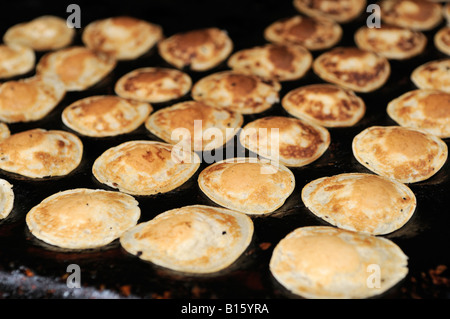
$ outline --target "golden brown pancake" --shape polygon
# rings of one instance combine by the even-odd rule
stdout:
[[[233,49],[233,43],[226,31],[215,28],[206,28],[177,33],[163,40],[158,43],[158,49],[159,53],[164,60],[170,64],[180,69],[187,67],[194,71],[205,71],[215,67],[227,58]]]
[[[81,161],[83,153],[83,145],[80,139],[75,135],[66,131],[56,130],[33,129],[13,134],[9,137],[0,141],[0,169],[27,177],[34,178],[40,178],[67,175],[77,167]]]
[[[358,162],[376,174],[397,180],[403,183],[413,183],[423,181],[429,179],[439,171],[447,160],[448,155],[448,151],[446,143],[436,136],[415,129],[397,126],[373,126],[364,130],[355,136],[353,140],[352,147],[353,153]]]
[[[441,52],[445,54],[450,56],[450,26],[446,26],[437,31],[433,39],[435,47]]]
[[[288,92],[283,98],[281,102],[283,108],[291,115],[298,118],[306,120],[325,127],[346,127],[355,125],[364,115],[366,108],[364,100],[357,96],[353,91],[331,84],[311,84],[294,89]]]
[[[13,189],[13,185],[11,185],[8,181],[4,179],[0,179],[0,220],[5,218],[8,217],[12,210],[14,206],[14,201],[15,197]]]
[[[279,101],[279,93],[281,86],[278,81],[264,81],[259,77],[255,75],[244,74],[236,71],[221,71],[204,77],[195,83],[191,92],[192,98],[197,101],[203,102],[212,106],[225,108],[243,114],[253,114],[260,113],[267,110]]]
[[[390,240],[382,237],[325,226],[309,226],[298,228],[291,232],[278,243],[273,252],[269,265],[272,274],[278,282],[291,292],[304,298],[315,299],[359,299],[368,298],[380,295],[390,289],[402,280],[408,274],[408,258],[403,252],[400,247]]]
[[[16,44],[9,44],[11,45],[2,44],[0,47],[0,79],[4,79],[16,76],[25,74],[29,72],[34,68],[36,59],[34,51],[30,48],[22,45]]]
[[[302,200],[305,205],[313,214],[339,228],[376,235],[383,235],[394,232],[404,226],[411,218],[417,205],[416,197],[409,187],[397,181],[373,174],[355,173],[345,173],[328,177],[319,178],[308,183],[302,190]]]
[[[178,208],[163,212],[151,220],[139,224],[123,234],[120,239],[121,246],[131,254],[136,255],[143,260],[151,262],[159,266],[172,270],[185,273],[204,274],[214,273],[229,267],[240,257],[247,248],[252,240],[254,228],[252,220],[245,214],[222,208],[199,205],[191,205]]]
[[[450,58],[446,59],[442,59],[430,61],[423,64],[414,69],[410,77],[412,82],[420,89],[435,89],[444,91],[450,93]]]
[[[170,144],[177,144],[186,142],[186,148],[196,151],[215,149],[222,146],[234,136],[240,128],[243,123],[243,116],[239,113],[224,109],[213,107],[201,102],[193,101],[184,101],[161,109],[149,116],[145,122],[146,128],[153,134]]]
[[[127,230],[136,225],[141,213],[136,200],[132,196],[118,192],[80,188],[58,192],[46,198],[27,213],[26,222],[30,231],[34,236],[48,244],[68,249],[88,249],[102,247],[116,240]]]
[[[317,57],[313,64],[313,69],[316,74],[325,81],[342,86],[357,92],[371,92],[383,86],[390,76],[390,64],[386,58],[376,53],[359,49],[355,47],[338,47],[326,52]]]
[[[294,7],[300,12],[313,17],[326,17],[334,20],[339,23],[346,23],[357,18],[363,11],[366,7],[366,0],[338,0],[340,1],[332,0],[294,0],[293,3]]]
[[[242,145],[246,148],[262,157],[270,159],[289,167],[300,167],[311,163],[319,158],[327,150],[330,143],[330,135],[327,129],[323,127],[300,119],[280,116],[271,116],[255,120],[245,125],[239,137]]]
[[[182,97],[188,93],[192,85],[192,80],[188,74],[175,69],[152,67],[145,67],[133,70],[122,76],[115,84],[115,93],[122,97],[152,103],[158,103],[170,101]]]

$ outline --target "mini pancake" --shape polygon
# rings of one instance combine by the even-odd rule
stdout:
[[[361,27],[355,32],[354,39],[356,44],[360,49],[375,52],[389,59],[398,60],[403,60],[412,58],[422,53],[427,45],[427,38],[422,32],[395,26],[383,25],[379,28],[370,28],[366,26]]]
[[[9,137],[0,141],[0,169],[27,177],[34,178],[41,178],[67,175],[77,167],[81,161],[83,152],[83,145],[80,139],[75,135],[66,131],[58,130],[33,129],[13,134]]]
[[[178,33],[160,41],[158,44],[158,52],[165,61],[174,66],[180,69],[187,67],[194,71],[204,71],[209,70],[215,67],[227,58],[233,50],[233,43],[226,31],[215,28],[204,28]]]
[[[100,95],[87,97],[76,101],[66,107],[62,113],[62,120],[65,125],[75,131],[85,136],[98,137],[114,136],[131,132],[143,124],[153,109],[149,103],[132,100],[110,95]]]
[[[137,255],[141,259],[174,271],[196,274],[207,274],[214,273],[229,267],[240,257],[247,248],[252,240],[254,229],[252,220],[245,214],[222,208],[199,205],[192,205],[166,211],[158,215],[150,221],[141,223],[124,233],[119,240],[122,246],[129,254]]]
[[[391,233],[403,227],[411,218],[417,205],[416,198],[411,189],[404,184],[388,178],[372,174],[356,173],[346,173],[327,177],[323,177],[309,182],[302,190],[302,200],[306,207],[316,216],[340,228],[375,235],[383,235]]]
[[[14,202],[15,194],[14,196],[13,186],[7,181],[3,179],[0,179],[0,220],[5,218],[8,217],[12,210],[14,206]]]
[[[271,116],[255,120],[245,125],[239,137],[241,144],[246,148],[262,157],[270,159],[289,167],[300,167],[311,163],[319,158],[327,150],[330,143],[330,135],[327,129],[323,127],[300,119],[280,116]]]
[[[381,0],[378,4],[380,7],[380,16],[383,22],[395,26],[407,28],[414,30],[425,31],[433,29],[443,20],[442,5],[438,3],[420,0]]]
[[[9,44],[11,45],[2,44],[0,47],[0,79],[4,79],[16,76],[25,74],[31,71],[34,67],[36,58],[33,49],[17,44]]]
[[[242,212],[249,215],[262,215],[270,213],[281,207],[294,190],[295,186],[295,178],[292,172],[286,167],[277,163],[266,163],[255,158],[232,158],[217,162],[205,168],[200,174],[198,180],[199,187],[206,196],[216,203],[223,207]]]
[[[226,109],[222,109],[210,106],[201,102],[193,101],[184,101],[161,109],[149,116],[145,123],[146,128],[153,134],[170,144],[182,144],[186,143],[186,148],[196,151],[217,149],[222,146],[236,135],[243,123],[244,119],[241,114]],[[177,130],[180,130],[181,136],[177,134]]]
[[[278,81],[265,81],[255,75],[245,74],[234,71],[221,71],[204,77],[195,83],[191,92],[192,98],[197,101],[203,102],[212,106],[225,108],[243,114],[253,114],[260,113],[267,110],[279,101],[279,93],[281,86]]]
[[[256,75],[264,79],[279,81],[288,81],[297,80],[303,77],[310,68],[313,60],[311,53],[302,46],[294,45],[286,45],[266,44],[266,45],[254,47],[236,52],[228,59],[228,65],[232,70],[243,73]]]
[[[163,31],[161,26],[137,18],[126,16],[118,16],[94,21],[88,24],[85,28],[82,35],[82,40],[85,45],[92,50],[104,52],[118,60],[129,60],[137,58],[141,56],[152,48],[163,36]]]
[[[390,64],[386,58],[376,53],[359,49],[355,47],[338,47],[322,54],[316,58],[313,64],[313,69],[316,74],[325,81],[333,83],[358,92],[371,92],[383,86],[390,76]]]
[[[39,120],[43,118],[54,109],[66,94],[65,85],[56,77],[38,75],[26,79],[12,80],[0,84],[0,120],[7,123],[27,122]]]
[[[376,174],[397,180],[403,183],[414,183],[426,180],[430,178],[438,172],[446,162],[448,155],[448,151],[446,143],[436,136],[415,129],[397,126],[372,126],[362,131],[354,137],[352,145],[353,154],[358,162]]]
[[[326,17],[334,20],[339,23],[346,23],[351,21],[357,18],[363,11],[366,7],[366,0],[341,0],[337,1],[333,0],[294,0],[293,3],[294,7],[300,12],[309,16],[316,17]]]
[[[3,123],[0,122],[0,141],[7,138],[11,135],[9,128],[7,124]]]
[[[98,181],[108,186],[132,195],[153,195],[168,192],[180,186],[190,179],[197,170],[200,165],[200,160],[197,154],[186,150],[177,148],[170,144],[153,141],[143,141],[128,141],[107,150],[96,159],[93,165],[92,170],[93,174]]]
[[[48,244],[68,249],[89,249],[102,247],[116,240],[127,230],[136,225],[141,213],[137,202],[132,196],[118,192],[93,189],[78,188],[59,192],[46,198],[27,213],[26,218],[26,223],[31,233],[37,238]]]
[[[434,35],[434,44],[437,49],[441,52],[445,54],[450,56],[450,26],[446,26],[442,28]]]
[[[313,299],[362,299],[378,296],[392,288],[398,283],[405,278],[408,272],[408,258],[400,248],[392,241],[387,238],[325,226],[309,226],[295,229],[282,239],[274,248],[269,265],[271,273],[279,283],[291,292],[304,298]],[[378,268],[379,280],[371,281],[371,276]]]
[[[305,86],[299,87],[288,92],[283,98],[281,103],[283,108],[291,115],[297,118],[303,119],[325,127],[347,127],[355,125],[364,115],[366,109],[365,102],[352,91],[332,84],[312,84]]]
[[[322,17],[309,17],[298,15],[297,15],[277,20],[264,29],[264,38],[269,42],[281,44],[291,44],[300,45],[312,51],[328,49],[334,46],[341,40],[343,32],[342,28],[336,21]]]
[[[450,94],[450,58],[444,59],[430,61],[423,64],[414,69],[410,77],[412,82],[420,89],[435,89],[444,91]]]
[[[4,44],[17,44],[25,46],[37,51],[57,50],[67,46],[72,43],[75,33],[75,29],[67,26],[66,20],[56,16],[44,15],[29,21],[17,24],[9,28],[5,33],[3,37]]]
[[[145,67],[143,68],[139,68],[129,72],[119,78],[114,87],[116,94],[122,97],[152,103],[158,103],[170,101],[182,97],[188,93],[192,85],[192,80],[188,74],[175,69],[152,67]]]
[[[106,77],[116,66],[116,60],[109,56],[103,53],[93,51],[85,47],[75,46],[47,53],[40,59],[36,67],[36,73],[46,75],[55,75],[59,77],[64,84],[67,91],[82,91],[96,84]]]

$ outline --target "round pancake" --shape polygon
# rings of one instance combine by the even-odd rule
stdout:
[[[0,141],[7,138],[11,135],[9,128],[7,124],[3,123],[0,122]]]
[[[26,218],[26,223],[30,231],[34,236],[48,244],[68,249],[89,249],[102,247],[117,239],[127,230],[136,225],[141,213],[138,203],[132,196],[118,192],[93,189],[78,188],[56,193],[46,198],[27,213]]]
[[[271,273],[280,284],[293,293],[304,298],[315,299],[362,299],[377,296],[389,290],[406,277],[408,270],[408,258],[396,244],[387,238],[325,226],[311,226],[297,228],[282,239],[274,249],[269,265]]]
[[[380,7],[380,16],[383,22],[389,24],[414,30],[426,31],[432,29],[442,22],[443,16],[441,4],[420,0],[381,0],[378,4]]]
[[[71,44],[75,35],[75,29],[67,26],[66,20],[56,16],[45,15],[36,18],[32,20],[14,25],[7,30],[2,38],[5,44],[17,44],[25,46],[37,51],[43,51],[60,49]]]
[[[239,137],[241,144],[246,148],[262,157],[270,159],[289,167],[300,167],[311,163],[319,158],[327,150],[330,143],[330,135],[327,129],[323,127],[300,119],[280,116],[271,116],[255,120],[245,125]]]
[[[450,137],[450,93],[437,90],[423,89],[419,89],[405,93],[388,103],[387,112],[390,117],[401,126],[419,129],[442,138],[446,138]]]
[[[292,116],[326,127],[347,127],[355,125],[364,115],[366,109],[365,102],[352,91],[332,84],[311,84],[294,89],[288,92],[283,98],[281,102],[282,107]]]
[[[274,104],[279,102],[279,93],[281,86],[279,82],[274,80],[266,81],[255,75],[245,74],[234,71],[221,71],[204,77],[197,81],[192,88],[191,94],[193,99],[197,101],[203,102],[212,106],[225,108],[243,114],[253,114],[260,113],[269,109]]]
[[[450,26],[446,26],[442,28],[434,35],[434,39],[433,37],[435,47],[441,52],[445,54],[450,56]]]
[[[395,26],[383,25],[379,28],[370,28],[366,26],[361,27],[355,32],[354,37],[355,43],[359,49],[375,52],[387,58],[388,59],[401,60],[409,59],[418,55],[424,51],[427,44],[427,38],[422,32]]]
[[[254,229],[252,220],[245,214],[226,209],[201,205],[193,205],[174,209],[164,212],[147,222],[141,223],[124,233],[119,240],[122,246],[129,254],[137,255],[141,259],[175,271],[198,274],[214,273],[227,268],[239,258],[247,248],[252,240]]]
[[[328,49],[334,46],[341,40],[343,32],[342,28],[336,21],[322,17],[310,17],[298,15],[297,15],[277,20],[264,29],[264,38],[269,42],[281,44],[294,44],[303,46],[311,51]]]
[[[65,86],[57,77],[39,75],[23,79],[6,81],[0,85],[0,120],[7,123],[28,122],[42,119],[56,107],[66,94]]]
[[[93,174],[98,181],[108,186],[132,195],[151,195],[168,192],[180,186],[190,179],[197,170],[200,165],[200,160],[197,154],[183,149],[178,149],[169,144],[152,141],[143,141],[128,141],[107,150],[98,157],[95,161],[92,168]]]
[[[153,134],[170,144],[177,144],[181,143],[186,144],[186,148],[196,151],[209,150],[215,149],[221,147],[234,137],[242,125],[244,120],[241,114],[226,109],[222,109],[210,106],[201,102],[193,101],[184,101],[161,109],[149,116],[145,122],[146,128]],[[176,134],[177,130],[183,130],[182,136]]]
[[[222,62],[229,56],[233,49],[233,43],[226,31],[215,28],[206,28],[202,29],[192,30],[175,34],[158,42],[158,52],[163,59],[170,64],[180,69],[187,67],[194,71],[205,71],[213,68]]]
[[[318,56],[313,63],[313,71],[321,78],[325,81],[333,83],[358,92],[371,92],[383,86],[390,76],[390,64],[386,58],[376,53],[359,49],[355,47],[337,47]]]
[[[13,186],[7,181],[3,179],[0,179],[0,220],[6,218],[11,212],[14,206],[14,202],[15,194],[14,196]]]
[[[362,131],[354,137],[352,145],[353,154],[358,162],[376,174],[397,180],[403,183],[413,183],[423,181],[430,178],[438,172],[447,160],[448,155],[448,151],[446,143],[436,136],[415,129],[397,126],[372,126]]]
[[[62,113],[62,120],[65,125],[75,131],[85,136],[98,137],[114,136],[131,132],[143,124],[153,109],[149,103],[126,99],[117,96],[109,95],[101,95],[99,96],[92,96],[81,99],[74,102],[65,108]]]
[[[420,89],[436,89],[444,91],[450,93],[450,58],[444,59],[430,61],[423,64],[414,69],[410,77],[411,81]]]
[[[416,198],[414,194],[408,186],[395,180],[376,175],[360,173],[345,173],[338,175],[316,179],[304,186],[301,193],[303,203],[313,214],[335,226],[352,231],[362,232],[373,235],[385,235],[401,228],[409,221],[413,214],[417,205]]]
[[[125,74],[116,82],[114,89],[116,94],[122,97],[152,103],[166,102],[172,100],[182,97],[188,93],[192,85],[192,80],[188,74],[175,69],[152,67],[145,67],[136,69]]]
[[[40,59],[36,67],[36,73],[46,75],[55,75],[59,77],[64,84],[67,91],[81,91],[89,88],[103,79],[116,67],[116,60],[109,56],[103,53],[93,51],[85,47],[78,46],[74,46],[47,53]]]
[[[246,74],[252,74],[268,80],[283,81],[288,81],[297,80],[303,77],[310,68],[313,60],[311,53],[303,47],[297,45],[265,44],[267,45],[253,47],[248,49],[244,49],[234,53],[228,60],[228,65],[232,70]]]
[[[270,213],[281,207],[294,190],[295,186],[295,178],[292,172],[286,167],[277,163],[273,164],[263,162],[254,158],[230,158],[213,164],[207,167],[199,174],[198,183],[199,187],[206,196],[219,205],[229,209],[242,212],[249,215],[262,215]]]
[[[11,45],[2,44],[0,47],[0,79],[4,79],[16,76],[25,74],[29,72],[34,68],[36,59],[34,50],[30,48],[22,45],[16,44],[9,44]]]
[[[37,128],[16,133],[5,139],[0,141],[0,169],[27,177],[34,178],[40,178],[67,175],[77,167],[81,161],[83,153],[83,145],[80,139],[74,134],[60,130],[46,130]]]
[[[334,20],[339,23],[346,23],[351,21],[357,18],[363,11],[366,7],[366,0],[338,0],[340,1],[332,0],[294,0],[293,3],[294,7],[300,12],[309,16],[316,17],[326,17]]]
[[[82,35],[82,40],[85,45],[92,50],[104,52],[112,56],[118,60],[129,60],[137,58],[150,50],[163,36],[163,31],[161,26],[137,18],[126,16],[118,16],[94,21],[88,24],[85,28]]]

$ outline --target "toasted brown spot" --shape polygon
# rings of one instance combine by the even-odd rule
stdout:
[[[242,95],[247,95],[254,90],[257,86],[257,81],[252,77],[239,74],[229,74],[226,80],[226,88],[235,95],[239,96]]]
[[[293,67],[294,55],[289,51],[287,47],[283,46],[273,46],[269,48],[269,59],[273,64],[276,68],[284,69],[285,70],[289,70]]]
[[[450,94],[441,93],[438,93],[427,96],[424,102],[424,112],[426,116],[437,119],[444,118],[450,118]]]
[[[311,37],[316,31],[317,27],[317,23],[314,19],[306,17],[302,17],[300,22],[295,24],[290,28],[288,33],[296,37],[299,41],[303,41]]]
[[[26,83],[15,81],[12,81],[3,83],[2,90],[0,96],[0,103],[4,109],[19,110],[26,110],[35,104],[38,100],[37,101],[38,92],[37,87]]]

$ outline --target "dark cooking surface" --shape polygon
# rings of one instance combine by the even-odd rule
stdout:
[[[393,98],[414,88],[409,79],[412,69],[421,63],[443,56],[434,49],[432,41],[434,30],[426,33],[429,37],[428,49],[420,56],[405,62],[391,62],[392,73],[387,85],[373,93],[359,94],[366,102],[367,112],[364,118],[353,128],[330,129],[331,143],[329,150],[317,161],[302,168],[292,169],[296,177],[296,189],[284,206],[271,216],[254,218],[255,232],[252,244],[236,264],[221,273],[207,276],[188,276],[160,268],[127,254],[116,241],[102,249],[81,252],[65,251],[45,244],[30,236],[25,223],[25,216],[29,209],[53,193],[75,187],[108,188],[96,182],[91,173],[91,164],[104,150],[125,141],[137,139],[156,139],[142,127],[132,133],[114,138],[95,139],[81,136],[85,149],[82,164],[70,176],[39,181],[31,181],[0,171],[0,177],[8,180],[13,184],[16,197],[14,210],[9,217],[0,222],[0,298],[268,298],[294,298],[271,277],[268,266],[273,248],[291,230],[302,226],[327,224],[312,215],[301,202],[300,191],[306,183],[316,178],[347,172],[369,172],[353,159],[351,148],[352,138],[366,127],[374,125],[395,125],[386,114],[387,103]],[[118,15],[130,15],[160,24],[166,35],[189,29],[216,26],[227,30],[237,50],[264,43],[262,32],[265,27],[277,19],[297,14],[290,0],[238,1],[185,1],[181,0],[161,1],[136,1],[126,0],[119,4],[109,1],[76,2],[80,5],[82,27],[93,20]],[[413,217],[402,229],[385,236],[398,244],[409,258],[409,274],[403,281],[380,298],[450,298],[450,231],[450,185],[449,162],[431,179],[410,186],[418,199],[418,207]],[[91,89],[83,92],[69,92],[56,109],[43,120],[25,124],[9,124],[11,133],[37,127],[68,130],[59,119],[63,108],[77,99],[95,94],[113,94],[113,85],[121,75],[141,66],[167,66],[154,49],[143,57],[131,62],[120,62],[111,75]],[[151,197],[137,197],[142,211],[140,222],[148,220],[168,209],[193,204],[213,204],[202,195],[196,183],[197,174],[209,163],[203,163],[194,178],[180,189],[168,194]],[[68,2],[58,2],[46,8],[41,1],[13,1],[12,8],[1,12],[0,28],[1,34],[11,25],[45,14],[54,14],[65,18]],[[82,289],[70,289],[66,287],[67,267],[71,264],[79,264],[81,271]],[[281,97],[293,88],[307,84],[323,82],[310,71],[304,78],[298,81],[282,83]],[[353,45],[353,34],[357,27],[365,23],[366,14],[356,21],[344,26],[344,37],[339,45]],[[262,116],[274,114],[287,115],[278,104],[263,114],[245,117],[246,123]],[[207,74],[227,68],[223,64],[207,72],[189,72],[194,82]],[[155,110],[172,103],[153,104]],[[77,32],[76,44],[80,44],[81,28]]]

